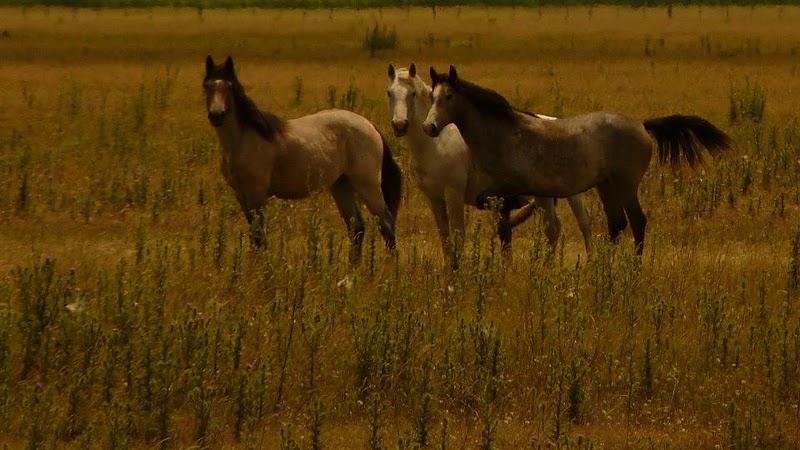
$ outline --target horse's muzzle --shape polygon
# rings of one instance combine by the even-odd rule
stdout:
[[[219,127],[223,125],[224,120],[225,116],[225,112],[209,112],[208,115],[209,122],[215,127]]]
[[[433,123],[427,123],[423,124],[423,131],[428,135],[431,137],[438,137],[438,134],[439,136],[441,130]]]
[[[408,130],[409,124],[407,120],[397,121],[392,120],[391,124],[396,137],[401,137],[405,136]]]

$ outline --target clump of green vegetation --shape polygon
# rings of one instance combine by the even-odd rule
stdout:
[[[385,25],[381,27],[376,23],[372,29],[367,31],[364,40],[363,46],[369,52],[370,56],[374,56],[379,50],[392,49],[396,48],[398,43],[397,33],[395,29],[390,30]]]
[[[752,83],[748,80],[743,86],[733,86],[729,95],[729,119],[730,123],[735,123],[741,120],[747,120],[755,123],[759,123],[763,121],[766,107],[767,96],[766,91],[762,86],[756,83]]]

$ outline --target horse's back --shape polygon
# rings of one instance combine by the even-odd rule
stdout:
[[[380,134],[374,124],[366,118],[356,113],[350,111],[337,109],[330,109],[321,111],[288,121],[290,125],[296,125],[304,127],[312,127],[324,132],[329,132],[341,139],[365,139],[382,148],[382,139]]]
[[[625,147],[631,145],[650,145],[648,135],[641,122],[620,114],[608,112],[598,111],[561,119],[540,121],[538,126],[548,130],[547,134],[551,135],[560,139],[572,139],[580,141],[592,142],[610,147]]]
[[[600,111],[594,112],[556,121],[562,123],[578,140],[584,142],[584,149],[590,149],[598,158],[600,165],[610,172],[621,172],[633,175],[640,176],[649,164],[653,146],[652,141],[641,122],[620,114]]]
[[[332,161],[339,161],[341,166],[341,173],[353,179],[380,179],[381,168],[383,157],[384,139],[373,123],[364,117],[351,111],[336,109],[328,109],[288,121],[288,128],[290,132],[303,130],[299,137],[308,136],[324,145],[316,145]]]
[[[283,198],[300,198],[315,190],[327,188],[343,175],[349,175],[355,171],[380,168],[382,152],[381,136],[368,120],[354,113],[338,110],[326,110],[286,121],[285,126],[277,146],[278,150],[272,175],[272,193]],[[354,151],[358,142],[365,143],[363,152]]]

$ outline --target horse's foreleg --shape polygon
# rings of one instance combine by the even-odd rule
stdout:
[[[263,201],[260,206],[255,202],[250,201],[246,196],[237,192],[236,196],[249,227],[248,234],[252,248],[263,248],[266,242],[265,228],[263,210]]]
[[[265,221],[262,207],[245,213],[249,226],[249,234],[251,245],[255,248],[263,248],[266,243],[266,238]]]
[[[448,214],[450,225],[450,243],[452,255],[452,259],[451,263],[453,268],[457,268],[463,249],[465,238],[465,201],[463,191],[459,192],[451,190],[447,190],[445,195],[446,197]]]
[[[583,203],[583,194],[577,194],[567,198],[569,204],[583,237],[586,253],[588,258],[591,258],[592,254],[591,229],[591,219]]]
[[[449,222],[447,204],[445,198],[440,195],[433,195],[428,197],[432,214],[436,223],[437,228],[442,248],[444,260],[446,260],[450,257]]]

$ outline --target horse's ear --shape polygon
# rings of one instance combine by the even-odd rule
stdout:
[[[458,75],[456,69],[452,64],[449,69],[448,81],[452,84],[455,84],[458,80]]]
[[[390,80],[394,80],[396,75],[395,68],[392,64],[389,64],[387,73]]]
[[[230,77],[234,77],[235,76],[235,72],[233,60],[231,56],[228,56],[225,61],[223,68],[224,73]]]
[[[431,81],[434,85],[437,81],[437,73],[433,66],[430,66],[430,75]]]
[[[409,76],[412,78],[416,77],[416,67],[414,63],[411,63],[410,67],[409,68]]]
[[[206,70],[206,74],[208,75],[212,73],[214,68],[215,68],[215,64],[211,55],[208,55],[205,62]]]

